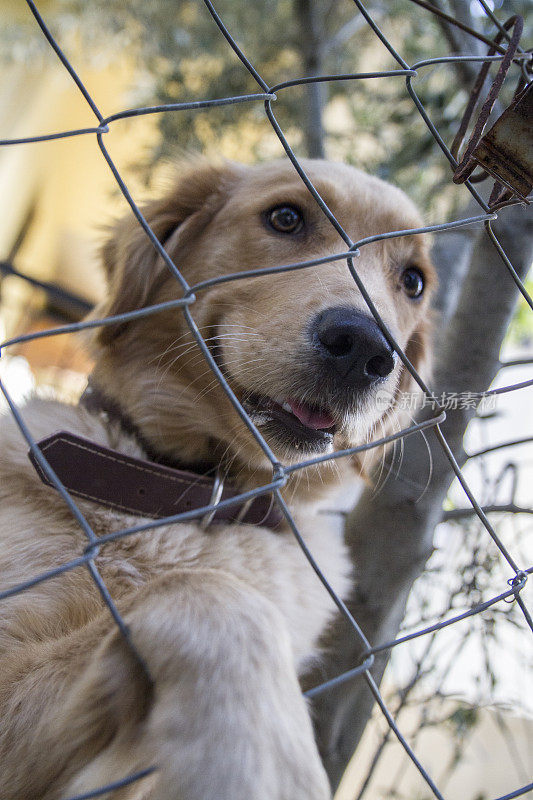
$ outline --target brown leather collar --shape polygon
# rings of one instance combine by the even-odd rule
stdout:
[[[239,492],[215,479],[125,455],[68,432],[62,431],[37,442],[41,452],[67,490],[76,496],[125,513],[158,519],[172,516],[206,506],[217,506],[221,502],[238,496]],[[270,495],[259,495],[250,500],[216,509],[202,517],[204,527],[214,522],[254,524],[274,529],[283,521],[283,515]],[[29,457],[43,483],[54,486],[30,450]]]
[[[157,519],[165,518],[207,506],[212,506],[238,496],[239,492],[221,480],[215,464],[204,463],[191,465],[178,464],[153,450],[138,428],[118,404],[106,397],[97,386],[90,382],[79,403],[90,413],[103,416],[105,421],[118,424],[125,433],[135,439],[148,458],[144,459],[131,457],[69,432],[61,431],[38,442],[39,448],[57,476],[70,493],[76,496],[125,513]],[[284,517],[270,494],[257,496],[247,501],[220,508],[205,515],[201,520],[203,527],[216,522],[253,524],[275,529],[282,523]],[[48,486],[55,487],[30,451],[29,456],[41,480]]]

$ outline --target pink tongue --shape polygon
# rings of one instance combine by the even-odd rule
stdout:
[[[332,417],[328,413],[314,411],[302,404],[293,401],[289,401],[292,412],[300,421],[304,425],[313,429],[327,429],[333,427],[335,423]]]

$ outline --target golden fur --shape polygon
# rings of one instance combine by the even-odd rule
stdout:
[[[86,568],[75,569],[0,603],[0,795],[11,800],[57,800],[90,790],[156,763],[158,772],[112,797],[158,800],[323,800],[331,796],[298,680],[317,653],[318,639],[336,610],[288,529],[277,531],[242,524],[214,525],[204,532],[195,522],[163,527],[105,544],[95,561],[152,676],[151,685],[122,639]],[[144,209],[148,222],[190,284],[228,273],[324,256],[347,248],[287,161],[251,167],[197,161],[185,167],[167,195]],[[128,323],[101,328],[93,341],[96,363],[93,380],[134,422],[155,452],[180,462],[217,461],[238,488],[254,487],[272,478],[269,463],[223,393],[177,309]],[[310,320],[332,305],[369,312],[343,260],[299,271],[230,282],[197,292],[192,316],[243,403],[254,393],[283,397],[305,391],[301,360]],[[10,417],[0,425],[0,588],[5,589],[81,554],[87,541],[55,492],[41,484],[27,458],[25,442]],[[408,236],[363,246],[355,264],[382,317],[418,367],[427,353],[428,300],[434,278],[423,236]],[[419,214],[400,190],[343,165],[308,161],[303,164],[323,197],[354,241],[372,234],[420,226]],[[180,288],[132,215],[117,225],[102,254],[110,292],[96,315],[111,315],[180,296]],[[344,460],[293,476],[283,491],[306,542],[335,590],[345,598],[350,588],[350,565],[339,532],[326,530],[327,517],[318,514],[320,503],[343,480],[353,480],[355,465]],[[50,400],[32,399],[22,412],[36,439],[63,428],[130,455],[143,456],[139,442],[106,416]],[[377,407],[371,391],[357,404],[337,411],[332,447],[338,449],[380,435],[388,411]],[[265,226],[264,211],[283,204],[299,207],[306,219],[304,235],[277,234]],[[139,520],[81,500],[78,504],[97,536],[135,524]],[[414,263],[426,275],[426,293],[415,303],[399,287],[399,269]],[[409,384],[398,363],[381,384],[392,393]],[[274,451],[283,463],[298,461],[300,453],[273,442]]]

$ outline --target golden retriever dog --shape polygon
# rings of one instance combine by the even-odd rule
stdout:
[[[332,795],[315,744],[310,714],[298,682],[320,652],[320,638],[336,609],[285,520],[249,520],[245,507],[233,519],[191,519],[105,540],[93,560],[125,624],[139,660],[121,633],[85,564],[13,595],[0,603],[0,796],[6,800],[57,800],[80,795],[154,765],[156,772],[105,797],[159,800],[325,800]],[[378,438],[393,409],[395,392],[410,385],[400,360],[375,321],[344,262],[326,259],[348,248],[287,160],[253,166],[198,160],[181,166],[171,191],[143,209],[151,228],[190,286],[236,272],[326,257],[324,263],[299,270],[205,285],[197,289],[190,312],[225,379],[275,456],[284,466]],[[141,469],[185,470],[216,495],[216,474],[234,492],[244,492],[272,481],[272,464],[220,386],[187,325],[181,307],[98,328],[93,341],[95,364],[87,399],[76,406],[34,397],[21,411],[36,440],[64,431],[114,453],[105,457]],[[0,590],[5,590],[81,555],[88,543],[83,530],[55,489],[44,484],[28,459],[28,446],[9,414],[0,425]],[[363,245],[354,265],[390,331],[416,366],[426,357],[428,303],[434,281],[424,236],[407,235]],[[419,214],[402,191],[346,165],[312,160],[301,162],[322,197],[352,239],[421,226]],[[350,564],[342,536],[319,511],[339,482],[356,480],[357,462],[346,458],[290,473],[281,491],[305,542],[336,593],[345,599],[351,587]],[[116,225],[102,253],[109,293],[96,315],[109,316],[182,297],[182,289],[132,214]],[[85,497],[75,499],[93,533],[100,538],[149,521],[151,517]],[[109,477],[104,488],[121,498],[120,478]],[[377,392],[390,392],[390,408],[376,402]]]

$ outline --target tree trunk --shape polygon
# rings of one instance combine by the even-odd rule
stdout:
[[[295,0],[295,12],[300,30],[300,39],[298,46],[300,50],[305,78],[323,74],[323,51],[324,41],[323,20],[319,4],[314,0]],[[311,158],[325,158],[323,121],[322,117],[325,100],[326,88],[324,83],[312,83],[304,87],[307,100],[307,106],[303,111],[303,129],[307,156]]]
[[[366,489],[356,507],[347,518],[346,535],[356,568],[357,586],[349,607],[373,647],[395,639],[402,620],[409,592],[431,554],[434,528],[441,518],[443,501],[455,475],[433,431],[427,437],[433,460],[431,479],[424,493],[430,465],[427,448],[422,435],[414,435],[405,440],[403,461],[399,476],[392,474],[376,496],[371,489]],[[442,324],[436,324],[436,356],[434,377],[430,386],[437,397],[443,392],[477,392],[486,390],[498,371],[500,346],[513,314],[517,298],[517,290],[498,253],[485,233],[481,232],[473,248],[469,267],[453,314],[441,294]],[[336,787],[362,735],[373,706],[373,700],[363,677],[359,677],[318,697],[315,706],[319,744],[332,785]],[[503,210],[493,228],[519,275],[525,277],[533,259],[533,216],[520,206]],[[327,678],[360,664],[362,652],[359,641],[344,621],[339,621],[334,636],[334,650],[327,664]],[[469,408],[449,412],[442,430],[460,465],[466,462],[461,440],[474,410]],[[388,651],[377,658],[371,673],[379,683],[388,659]],[[447,254],[446,246],[439,242],[435,252]],[[451,274],[461,273],[459,257]],[[446,272],[441,269],[443,284],[449,284]]]

